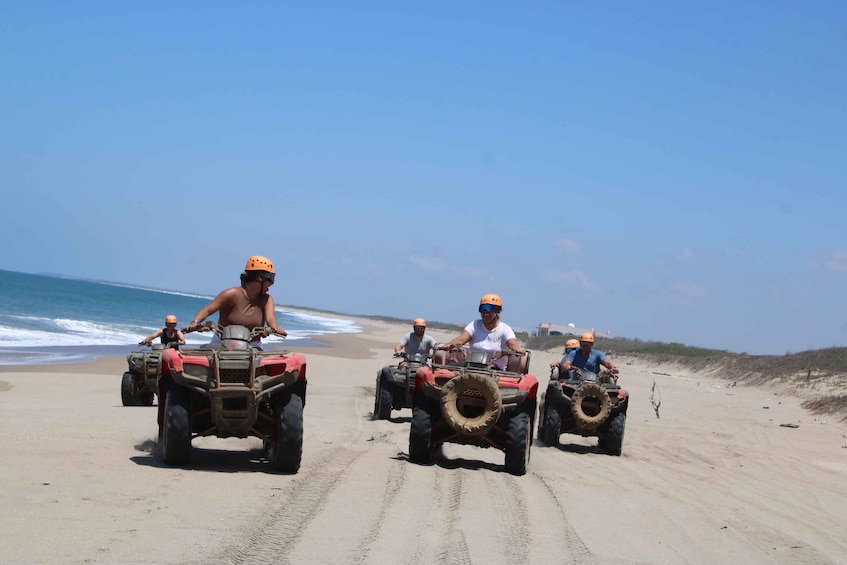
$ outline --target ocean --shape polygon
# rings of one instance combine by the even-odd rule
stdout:
[[[212,297],[183,292],[145,288],[132,285],[12,272],[0,270],[0,365],[83,362],[100,356],[123,355],[139,349],[138,342],[164,325],[165,315],[177,315],[179,327],[184,327]],[[347,320],[290,311],[277,306],[277,321],[289,333],[286,339],[273,336],[264,340],[268,347],[277,346],[293,349],[298,344],[313,343],[325,334],[361,332],[361,328]],[[188,345],[208,343],[211,333],[193,333],[185,335]],[[208,319],[217,321],[217,313]]]

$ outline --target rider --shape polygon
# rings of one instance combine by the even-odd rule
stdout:
[[[268,292],[275,279],[275,271],[272,262],[264,256],[251,256],[247,261],[244,271],[240,276],[241,286],[231,287],[222,291],[211,301],[198,311],[186,329],[190,331],[196,330],[206,318],[215,312],[219,312],[218,325],[222,328],[232,325],[246,326],[249,330],[268,326],[274,334],[285,337],[288,333],[277,324],[274,301]],[[261,341],[257,338],[252,344],[260,347]],[[212,338],[213,343],[219,340],[219,335]]]
[[[436,345],[436,340],[430,336],[425,336],[426,322],[423,318],[416,318],[413,323],[413,332],[404,335],[394,349],[394,357],[400,357],[404,348],[407,356],[412,356],[416,354],[423,356],[429,355]]]
[[[562,359],[559,363],[555,362],[551,363],[550,366],[552,368],[556,367],[560,367],[561,362],[563,362],[568,354],[572,351],[576,350],[580,347],[580,343],[577,339],[571,338],[573,339],[568,339],[565,343],[564,357]]]
[[[582,370],[599,374],[600,366],[608,368],[611,373],[613,378],[617,380],[619,371],[615,366],[602,352],[592,349],[595,341],[593,332],[584,332],[580,337],[579,343],[580,348],[572,351],[565,356],[559,364],[560,368],[561,374],[567,374],[573,366]]]
[[[470,342],[469,351],[481,351],[489,353],[498,353],[505,349],[510,349],[522,356],[526,351],[518,344],[515,334],[511,327],[499,320],[502,309],[502,301],[499,295],[493,294],[486,294],[480,299],[479,310],[481,318],[470,323],[466,326],[460,335],[446,343],[438,345],[438,349],[448,349]],[[505,356],[501,356],[492,363],[497,368],[504,369],[509,359]]]
[[[167,315],[165,319],[165,328],[156,331],[139,342],[139,345],[150,345],[155,338],[160,338],[160,343],[167,346],[172,343],[175,343],[177,347],[186,343],[185,339],[180,330],[176,329],[177,319],[175,315]]]

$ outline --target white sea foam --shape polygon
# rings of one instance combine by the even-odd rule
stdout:
[[[296,319],[302,320],[304,324],[312,325],[319,324],[327,329],[310,332],[310,335],[323,334],[346,333],[360,333],[363,329],[357,325],[353,321],[307,313],[290,311],[283,308],[276,308],[277,311],[283,313],[287,316]]]

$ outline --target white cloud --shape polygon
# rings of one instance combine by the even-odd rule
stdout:
[[[847,248],[837,248],[830,253],[824,260],[821,266],[822,269],[842,272],[847,272]],[[816,261],[815,264],[817,266]]]
[[[680,253],[678,257],[682,261],[686,263],[692,264],[696,263],[696,257],[693,251],[688,248],[684,248]]]
[[[581,249],[579,242],[569,239],[557,239],[556,246],[564,250],[568,253],[572,254],[576,254],[580,253]]]
[[[422,269],[436,271],[441,270],[445,270],[446,267],[444,262],[438,258],[415,256],[411,256],[410,261]]]
[[[542,280],[546,282],[563,283],[573,284],[586,289],[592,289],[596,288],[595,283],[584,273],[580,271],[551,271],[542,275]]]

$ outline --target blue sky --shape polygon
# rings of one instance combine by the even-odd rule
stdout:
[[[264,254],[277,263],[276,302],[348,312],[463,322],[473,320],[480,295],[496,292],[504,299],[503,320],[521,330],[546,322],[592,327],[618,335],[759,353],[783,353],[847,343],[847,243],[843,224],[847,205],[847,4],[840,2],[715,2],[695,6],[677,2],[488,2],[457,3],[323,2],[291,7],[275,3],[3,3],[0,7],[0,181],[4,198],[0,213],[0,269],[49,272],[212,294],[235,283],[248,255]]]

